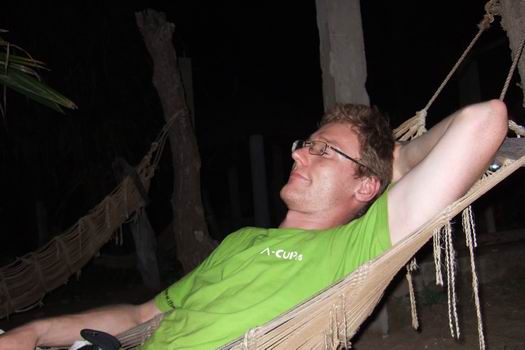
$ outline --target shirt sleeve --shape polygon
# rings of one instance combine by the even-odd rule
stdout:
[[[192,290],[194,286],[196,277],[198,276],[200,272],[216,264],[221,262],[223,258],[230,252],[235,249],[235,245],[239,242],[238,236],[242,236],[242,231],[237,231],[227,236],[215,250],[198,266],[193,270],[157,295],[154,299],[156,306],[163,312],[178,308],[183,302],[185,298]]]
[[[194,280],[197,273],[202,264],[195,269],[177,281],[157,295],[154,299],[156,305],[162,313],[180,307],[182,300],[188,293],[191,289],[194,283]]]
[[[388,188],[370,207],[363,216],[337,228],[331,247],[334,267],[341,275],[345,275],[358,267],[364,263],[378,256],[387,250],[392,247],[388,223]]]

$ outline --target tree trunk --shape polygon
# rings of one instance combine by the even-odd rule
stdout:
[[[501,0],[500,3],[501,25],[506,32],[509,39],[512,56],[514,58],[519,49],[525,34],[523,30],[525,27],[525,2],[514,0]],[[521,77],[520,80],[524,98],[525,98],[525,86],[523,80],[525,76],[525,59],[522,58],[518,64],[518,70]],[[525,108],[525,99],[523,105]]]
[[[180,73],[178,69],[176,53],[172,43],[174,24],[167,22],[165,14],[149,9],[142,12],[136,12],[136,21],[150,55],[153,61],[153,83],[159,95],[166,121],[176,117],[169,131],[169,138],[174,171],[174,192],[171,200],[173,209],[175,241],[177,245],[177,254],[183,268],[184,272],[188,272],[200,263],[215,248],[215,243],[208,234],[201,198],[200,179],[200,158],[194,133],[185,99]]]
[[[325,111],[330,109],[337,103],[355,103],[369,105],[369,98],[365,86],[367,74],[365,51],[360,6],[360,0],[316,0],[318,30],[320,39],[320,55],[322,74],[324,107]]]
[[[367,68],[360,5],[360,0],[316,0],[317,20],[320,42],[320,57],[322,73],[324,109],[326,111],[332,108],[335,104],[344,103],[349,103],[369,105],[370,101],[366,88]],[[388,334],[388,315],[387,306],[385,302],[375,314],[373,321],[369,327],[383,334]]]

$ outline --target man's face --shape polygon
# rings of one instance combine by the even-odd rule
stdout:
[[[359,182],[355,177],[356,164],[327,147],[327,154],[320,156],[310,154],[308,147],[298,149],[292,153],[292,157],[295,161],[287,183],[281,190],[281,197],[288,207],[288,209],[308,213],[321,213],[328,210],[342,209],[351,204],[352,196]],[[330,123],[325,125],[310,136],[309,140],[323,141],[335,148],[356,159],[360,158],[360,148],[357,135],[349,124],[335,123]]]

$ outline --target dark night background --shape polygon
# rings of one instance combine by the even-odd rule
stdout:
[[[22,47],[34,57],[47,62],[51,71],[42,73],[44,79],[75,102],[80,109],[61,115],[7,91],[7,115],[0,128],[0,233],[0,262],[5,263],[37,247],[35,201],[41,201],[48,210],[48,224],[51,234],[59,234],[100,201],[116,185],[110,163],[119,155],[136,165],[163,125],[162,113],[156,92],[151,83],[151,63],[135,23],[134,12],[148,8],[163,11],[176,26],[175,45],[179,56],[191,58],[196,132],[202,159],[202,184],[211,233],[218,241],[236,227],[231,221],[226,174],[232,166],[239,171],[244,224],[250,224],[252,215],[250,168],[248,141],[249,135],[262,134],[265,140],[272,221],[276,226],[284,213],[276,191],[284,182],[290,165],[289,148],[292,141],[313,132],[323,110],[318,36],[314,1],[263,2],[161,1],[129,1],[125,3],[94,1],[3,3],[0,15],[0,28],[10,30],[3,38]],[[476,32],[484,11],[481,0],[448,1],[363,1],[362,10],[368,70],[367,87],[371,102],[389,115],[394,127],[423,107]],[[490,31],[484,35],[469,59],[478,62],[482,99],[497,98],[510,64],[507,38],[496,22]],[[523,184],[516,181],[520,171],[479,203],[481,209],[490,202],[501,203],[503,196],[508,205],[496,204],[498,230],[523,226],[518,203],[523,194]],[[172,182],[169,156],[165,153],[152,185],[148,213],[155,229],[161,231],[171,220],[170,198]],[[463,74],[461,68],[456,77],[443,92],[429,112],[428,122],[430,126],[460,106],[458,79]],[[506,100],[512,117],[522,125],[521,91],[513,85]],[[276,163],[284,169],[283,178],[271,177]]]

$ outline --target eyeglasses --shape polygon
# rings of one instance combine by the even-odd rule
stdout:
[[[340,150],[330,145],[323,141],[313,140],[297,140],[293,142],[291,151],[293,152],[304,147],[308,147],[310,155],[314,155],[321,156],[327,153],[328,148],[334,151],[345,158],[369,170],[373,173],[376,174],[372,169],[361,162],[349,156]]]

